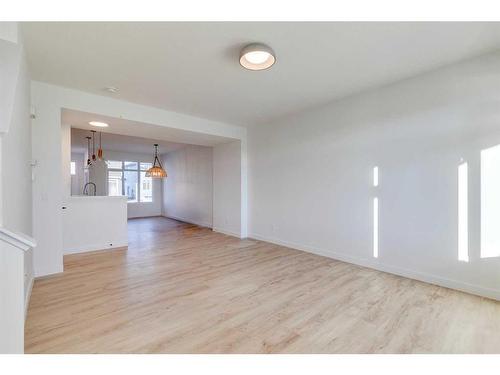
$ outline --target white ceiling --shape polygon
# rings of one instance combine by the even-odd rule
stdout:
[[[498,49],[500,45],[500,23],[311,23],[301,22],[289,23],[224,22],[202,23],[129,23],[104,22],[100,23],[23,23],[22,28],[33,79],[152,106],[239,125],[250,125],[263,122],[362,91],[409,77],[444,65]],[[277,63],[271,69],[259,72],[247,71],[239,67],[238,54],[241,47],[249,42],[265,42],[276,51]],[[116,86],[121,90],[116,94],[107,94],[101,90],[107,86]]]
[[[102,133],[102,147],[104,151],[110,151],[125,152],[154,155],[154,145],[155,143],[159,144],[159,154],[170,152],[186,146],[185,144],[176,143],[165,141],[159,141],[151,139],[128,136],[106,133]],[[87,136],[92,136],[92,134],[89,130],[76,128],[71,128],[71,148],[72,152],[79,152],[84,153],[87,148]],[[95,148],[98,149],[99,143],[99,129],[93,129],[98,131],[95,134]]]
[[[210,146],[231,141],[231,139],[223,137],[182,130],[123,119],[111,117],[73,110],[63,109],[61,122],[74,128],[78,128],[84,130],[90,135],[90,130],[103,131],[103,149],[115,151],[150,152],[154,143],[160,144],[160,150],[162,153],[171,151],[189,144],[205,146]],[[100,128],[89,125],[89,121],[99,121],[107,123],[109,126],[105,128]]]

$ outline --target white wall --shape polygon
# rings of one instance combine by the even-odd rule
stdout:
[[[62,179],[62,192],[63,196],[62,205],[66,205],[69,198],[71,194],[72,177],[70,174],[71,150],[71,126],[67,124],[62,124],[60,129],[61,139],[60,145],[61,155],[61,163],[60,163]]]
[[[156,216],[161,216],[162,212],[162,182],[158,179],[153,179],[153,202],[146,202],[128,203],[127,217],[132,218]],[[133,153],[110,151],[104,150],[104,158],[107,160],[130,161],[147,162],[152,163],[154,148],[150,154]]]
[[[10,230],[23,233],[32,236],[32,203],[30,198],[32,194],[31,165],[31,130],[30,107],[30,79],[22,47],[20,44],[21,53],[20,66],[18,67],[17,78],[13,99],[9,130],[2,136],[1,147],[1,181],[2,201],[1,206],[3,226]],[[29,294],[33,278],[33,257],[32,250],[25,253],[25,294]]]
[[[0,224],[9,230],[27,235],[32,235],[32,207],[31,196],[32,192],[31,171],[31,131],[30,108],[30,80],[22,43],[17,36],[17,23],[0,23],[0,80],[1,84],[0,95]],[[0,243],[0,269],[1,300],[0,325],[0,352],[23,352],[23,338],[24,316],[29,300],[33,278],[33,250],[20,252],[4,243]]]
[[[23,251],[9,243],[10,238],[4,237],[2,232],[0,242],[0,327],[0,354],[13,353],[24,353],[24,332],[25,302],[23,277],[24,269],[24,251]]]
[[[18,23],[16,22],[9,22],[4,21],[0,22],[0,40],[3,40],[8,41],[14,43],[18,43],[19,35],[18,27]]]
[[[108,196],[108,167],[106,161],[99,159],[95,159],[91,164],[86,171],[85,177],[87,178],[87,182],[95,184],[95,194],[97,196]],[[87,190],[90,194],[94,194],[92,191],[94,190],[93,187],[89,190],[90,186],[87,186]]]
[[[20,232],[32,236],[32,203],[30,198],[32,194],[31,165],[31,130],[30,109],[30,86],[29,75],[23,58],[18,79],[18,83],[9,132],[4,135],[2,142],[2,173],[3,225],[11,230]],[[32,250],[25,253],[25,294],[29,293],[33,277],[33,257]]]
[[[63,271],[62,219],[62,203],[64,198],[62,188],[61,122],[61,109],[65,108],[135,121],[175,129],[179,132],[195,132],[214,135],[238,140],[246,138],[246,129],[241,127],[172,112],[60,87],[39,82],[32,82],[31,90],[32,94],[32,104],[36,111],[36,120],[32,121],[33,125],[33,139],[32,146],[33,158],[37,160],[37,166],[35,170],[35,180],[33,186],[33,228],[34,236],[37,241],[37,250],[34,255],[35,267],[35,275],[40,276]]]
[[[63,212],[63,250],[64,254],[76,253],[120,247],[128,246],[127,230],[127,208],[126,197],[88,196],[69,197],[66,208]]]
[[[167,172],[168,176],[163,182],[163,214],[164,216],[208,227],[212,227],[213,203],[212,148],[208,147],[190,145],[181,149],[161,155],[162,163]]]
[[[72,152],[71,155],[71,161],[75,161],[75,175],[71,175],[71,195],[83,195],[84,179],[84,169],[86,162],[85,155],[84,153]]]
[[[249,131],[249,178],[250,236],[407,276],[500,299],[500,258],[480,259],[479,252],[479,155],[481,149],[500,143],[500,104],[500,54],[494,54],[443,69],[360,95],[354,96],[323,107],[254,128]],[[470,262],[459,262],[457,254],[457,173],[461,157],[469,163],[469,230]],[[376,195],[379,199],[379,259],[373,258],[373,199]],[[378,188],[372,187],[372,168],[379,166],[380,184]]]
[[[35,276],[43,276],[63,271],[62,228],[63,185],[62,172],[63,171],[61,149],[61,108],[56,99],[40,86],[32,82],[31,90],[32,96],[32,103],[35,107],[36,117],[32,122],[32,154],[35,161],[33,188],[33,233],[38,245],[37,250],[34,254],[34,264]],[[64,169],[68,169],[67,164]]]
[[[224,233],[240,237],[245,237],[245,231],[242,227],[242,152],[240,140],[216,145],[213,149],[213,230]]]
[[[71,125],[63,124],[60,129],[61,170],[62,192],[61,208],[62,216],[62,254],[69,254],[127,246],[128,242],[127,235],[127,203],[125,197],[92,196],[71,196],[72,184],[72,177],[70,173],[71,149]]]

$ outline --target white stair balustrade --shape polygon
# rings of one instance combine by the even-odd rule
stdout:
[[[34,239],[24,235],[10,231],[4,227],[0,227],[0,353],[24,353],[24,331],[25,309],[24,276],[24,253],[37,245]]]

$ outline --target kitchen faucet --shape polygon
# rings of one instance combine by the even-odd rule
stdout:
[[[87,189],[89,185],[92,185],[94,189],[93,190],[93,196],[96,196],[96,187],[95,183],[91,182],[87,182],[89,183],[86,183],[83,190],[83,194],[86,195],[91,195]]]

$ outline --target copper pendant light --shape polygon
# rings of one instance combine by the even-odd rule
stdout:
[[[99,132],[99,146],[98,153],[98,157],[101,161],[103,158],[102,141],[102,132]]]
[[[163,178],[167,177],[167,174],[165,170],[164,170],[158,157],[158,144],[154,144],[155,148],[155,155],[152,167],[146,171],[145,175],[146,177],[159,178]]]

